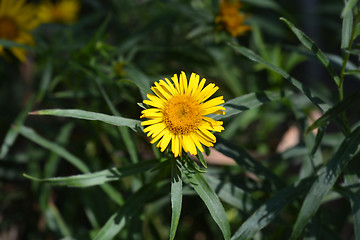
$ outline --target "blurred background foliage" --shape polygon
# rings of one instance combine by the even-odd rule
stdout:
[[[220,87],[218,94],[229,100],[243,95],[265,91],[277,92],[291,90],[291,94],[265,103],[224,120],[225,131],[218,135],[219,146],[232,146],[240,154],[236,164],[223,165],[220,158],[217,164],[208,166],[207,171],[216,187],[217,181],[227,186],[232,196],[221,197],[233,234],[263,204],[268,202],[280,190],[306,177],[317,176],[316,171],[328,162],[344,138],[336,124],[330,122],[322,139],[315,138],[312,133],[304,134],[311,118],[320,114],[313,103],[293,88],[285,78],[265,65],[249,60],[228,44],[236,44],[251,49],[268,62],[290,74],[328,102],[334,104],[338,102],[337,88],[331,77],[311,53],[304,48],[280,17],[285,17],[306,34],[325,52],[336,72],[341,70],[342,12],[345,4],[341,1],[300,0],[296,1],[244,0],[240,11],[249,15],[244,24],[252,28],[238,36],[232,36],[221,23],[216,23],[220,3],[216,0],[170,0],[166,1],[146,0],[124,0],[118,1],[82,0],[76,20],[72,23],[53,22],[43,23],[32,32],[36,44],[28,49],[26,62],[21,62],[12,56],[0,59],[0,138],[1,142],[0,163],[0,239],[92,239],[115,211],[136,191],[154,178],[169,180],[153,194],[150,199],[115,238],[120,239],[168,239],[171,219],[169,165],[157,171],[148,170],[104,185],[85,188],[72,188],[52,186],[24,178],[23,173],[40,178],[75,175],[89,171],[93,172],[114,167],[124,167],[141,162],[161,158],[160,152],[149,144],[144,134],[122,127],[114,127],[100,122],[45,116],[29,116],[28,112],[43,109],[77,109],[139,119],[141,107],[137,105],[148,93],[153,82],[183,70],[189,75],[193,71]],[[354,219],[350,202],[343,197],[348,193],[341,176],[337,185],[326,195],[319,210],[311,220],[304,234],[304,239],[355,239]],[[176,239],[223,239],[222,234],[209,214],[204,204],[189,186],[184,185],[183,207]],[[254,239],[288,239],[291,233],[306,193],[301,190],[293,196],[279,196],[278,203],[285,208],[279,213],[268,211],[275,216],[252,235]],[[344,91],[345,97],[359,87],[358,74],[346,76]],[[351,127],[358,122],[359,106],[347,107],[347,116]],[[273,179],[259,173],[257,164],[265,166],[265,172],[282,182],[278,186]],[[348,63],[350,69],[357,69],[358,53],[354,53]],[[352,170],[358,175],[359,163],[352,161]],[[320,144],[319,150],[313,153],[313,147]],[[281,147],[286,142],[291,146]]]

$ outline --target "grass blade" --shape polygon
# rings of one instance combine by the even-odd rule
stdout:
[[[29,114],[36,115],[48,115],[75,118],[89,120],[95,120],[104,122],[112,125],[119,126],[126,126],[134,130],[140,125],[140,121],[132,119],[127,118],[108,115],[100,113],[86,111],[82,110],[74,109],[49,109],[47,110],[40,110],[29,113]]]
[[[242,225],[236,232],[232,237],[231,240],[245,240],[252,239],[255,234],[267,225],[273,220],[284,207],[294,200],[301,194],[307,191],[311,186],[313,179],[307,178],[309,179],[304,179],[290,186],[283,189],[279,192],[267,202],[258,208]]]
[[[170,240],[173,240],[176,234],[176,232],[179,222],[181,212],[182,204],[182,182],[180,165],[178,165],[178,163],[176,159],[172,159],[171,174],[171,198],[172,214],[170,232]]]
[[[231,235],[229,223],[223,206],[215,192],[212,190],[202,174],[198,172],[187,172],[187,176],[189,179],[192,186],[206,205],[212,217],[217,224],[221,230],[223,234],[225,240],[229,240]]]
[[[142,173],[145,171],[150,169],[154,167],[159,163],[155,160],[148,161],[143,161],[139,163],[124,167],[118,168],[116,167],[109,169],[87,174],[77,175],[67,177],[63,177],[47,178],[42,179],[30,176],[26,174],[22,174],[26,177],[32,180],[50,184],[56,186],[81,187],[79,188],[100,185],[110,181],[114,181],[124,177]]]
[[[301,208],[300,212],[294,227],[291,239],[298,239],[307,223],[316,212],[320,206],[322,200],[326,195],[334,184],[336,180],[344,168],[351,159],[358,147],[360,142],[360,127],[358,127],[347,137],[343,141],[339,148],[335,154],[327,165],[325,169],[316,180],[306,197]]]
[[[284,18],[280,18],[280,20],[281,20],[287,24],[287,25],[293,32],[304,46],[316,56],[325,67],[332,77],[337,85],[339,85],[340,81],[339,77],[333,68],[325,54],[323,53],[311,39],[300,30],[294,26],[291,22]]]

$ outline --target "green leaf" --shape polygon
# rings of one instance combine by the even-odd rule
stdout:
[[[37,101],[40,102],[43,98],[47,90],[52,76],[52,72],[53,66],[51,58],[49,58],[46,63],[45,70],[44,68],[43,73],[41,81],[39,90],[37,94]]]
[[[277,101],[292,94],[292,92],[290,91],[265,91],[263,92],[251,93],[244,95],[235,98],[225,102],[223,106],[225,107],[225,115],[216,115],[213,117],[215,120],[219,120],[225,118],[236,115],[244,111],[252,109],[260,106],[266,103],[274,101]]]
[[[182,204],[182,184],[181,169],[181,165],[179,165],[176,159],[172,159],[171,172],[171,198],[172,214],[170,232],[170,240],[173,240],[176,234],[176,232],[179,222],[181,212]]]
[[[343,17],[342,29],[341,48],[344,49],[348,49],[351,39],[353,28],[353,16],[352,11],[347,11]]]
[[[203,166],[203,167],[207,168],[207,164],[201,151],[197,148],[197,157],[200,162]]]
[[[315,182],[312,186],[304,201],[294,227],[291,239],[298,239],[307,223],[316,212],[320,205],[322,200],[326,195],[334,184],[335,184],[336,180],[344,168],[351,159],[353,155],[358,148],[360,141],[360,127],[358,127],[347,137],[343,141],[339,148],[335,154],[329,162],[323,172],[317,178]]]
[[[352,10],[356,4],[358,0],[348,0],[350,1],[345,1],[345,5],[343,10],[341,14],[342,19],[343,18],[347,16],[346,15],[350,12],[352,12]]]
[[[325,104],[323,100],[318,96],[316,95],[308,88],[300,82],[294,78],[292,77],[286,72],[282,69],[266,61],[258,55],[256,54],[251,50],[245,47],[231,43],[228,44],[237,52],[243,55],[253,61],[263,64],[275,72],[281,75],[306,96],[308,97],[308,99],[322,110],[327,110],[329,107],[329,105]]]
[[[245,240],[252,239],[254,235],[271,222],[272,222],[281,210],[287,205],[296,199],[300,195],[307,191],[311,186],[313,179],[307,178],[309,179],[304,179],[290,186],[285,188],[280,191],[268,201],[257,209],[241,226],[232,237],[231,240]]]
[[[316,94],[300,82],[294,78],[292,77],[282,69],[266,61],[262,58],[249,49],[246,48],[242,46],[229,43],[230,46],[236,51],[240,53],[250,59],[256,62],[263,64],[272,70],[276,72],[281,75],[300,91],[314,104],[322,111],[326,111],[331,107],[323,101],[320,96]],[[342,132],[346,135],[348,133],[347,128],[343,121],[339,119],[335,119],[337,124]]]
[[[56,186],[81,187],[86,187],[98,185],[111,181],[114,181],[124,177],[142,173],[152,168],[158,164],[159,161],[153,160],[151,161],[145,161],[120,168],[116,167],[92,173],[71,176],[67,177],[63,177],[47,178],[42,179],[30,176],[26,174],[22,174],[26,177],[32,180],[50,184]]]
[[[357,103],[360,97],[360,89],[353,93],[342,100],[342,101],[331,108],[326,112],[310,126],[308,128],[305,133],[307,133],[315,129],[323,126],[333,119],[341,115],[345,110],[349,108],[352,104]]]
[[[126,65],[124,68],[125,71],[127,76],[129,77],[129,80],[139,88],[142,94],[142,95],[144,99],[146,95],[150,90],[151,82],[150,80],[145,74],[135,67],[130,65]]]
[[[260,162],[252,158],[242,147],[235,145],[224,139],[216,135],[217,141],[215,147],[218,151],[229,157],[234,159],[238,165],[249,171],[254,173],[258,177],[263,180],[268,180],[275,185],[274,190],[279,189],[285,187],[285,183],[283,181],[267,168],[263,166]]]
[[[123,228],[127,222],[131,220],[131,219],[136,213],[153,195],[163,184],[154,185],[156,184],[149,184],[151,185],[146,185],[139,189],[137,192],[127,199],[123,206],[113,215],[109,219],[106,223],[96,235],[93,240],[104,240],[113,239]]]
[[[209,185],[205,179],[202,173],[196,172],[188,172],[185,167],[187,177],[188,177],[192,186],[206,205],[212,217],[222,231],[225,240],[230,239],[231,234],[230,230],[230,226],[224,209],[218,197]]]
[[[91,120],[95,120],[107,123],[112,125],[119,126],[126,126],[134,130],[139,127],[140,121],[132,119],[127,118],[108,115],[100,113],[86,111],[82,110],[74,109],[50,109],[46,110],[40,110],[33,112],[32,112],[28,114],[37,115],[49,115],[65,117],[69,117],[73,118]]]
[[[231,183],[224,182],[208,174],[205,174],[206,181],[207,181],[209,185],[215,192],[219,197],[221,200],[235,207],[240,211],[249,212],[254,209],[254,206],[259,205],[255,199],[251,196],[251,194],[244,190]]]
[[[346,196],[350,201],[351,206],[353,215],[354,217],[354,225],[353,223],[354,228],[355,238],[356,240],[360,240],[360,190],[359,186],[360,180],[360,165],[358,161],[357,162],[353,161],[347,167],[344,172],[345,186],[345,187],[348,192],[347,196]]]
[[[60,146],[56,144],[51,142],[37,134],[33,129],[23,126],[19,128],[19,133],[23,136],[34,142],[47,149],[56,153],[61,156],[62,156],[69,162],[79,170],[84,173],[89,172],[89,169],[81,160],[70,153],[67,150]]]
[[[66,160],[80,171],[83,173],[88,173],[89,171],[88,167],[78,158],[59,145],[52,142],[42,137],[38,134],[32,129],[24,126],[23,126],[19,128],[19,133],[23,136],[37,144],[57,154]],[[122,204],[122,196],[111,186],[106,184],[102,184],[101,187],[109,196],[112,200],[118,204]]]
[[[129,131],[130,130],[125,127],[119,127],[118,129],[123,140],[129,153],[131,159],[133,163],[139,162],[137,151],[135,144]],[[114,115],[122,117],[120,113],[113,104],[108,95],[105,91],[102,85],[100,80],[96,77],[96,82],[102,95],[106,102],[110,110]]]
[[[282,11],[282,9],[280,5],[275,1],[271,0],[242,0],[242,2],[250,4],[263,8],[267,8],[272,9],[278,11]]]
[[[69,228],[61,215],[61,214],[55,205],[50,201],[45,212],[45,219],[49,228],[54,232],[59,232],[57,233],[64,237],[68,237],[72,236],[72,234]]]
[[[20,127],[21,127],[24,122],[26,118],[27,114],[33,106],[35,98],[36,97],[32,97],[27,103],[24,109],[17,117],[14,122],[13,128],[9,128],[9,129],[5,136],[3,144],[1,145],[0,152],[0,159],[4,159],[8,152],[10,147],[13,145],[18,135]]]
[[[0,39],[0,46],[4,47],[5,48],[11,48],[15,47],[17,48],[32,49],[32,47],[31,46],[18,43],[8,40]]]
[[[311,39],[300,30],[294,26],[291,22],[284,18],[280,18],[280,20],[281,20],[287,24],[287,25],[293,32],[304,46],[316,56],[325,67],[332,77],[337,85],[339,85],[340,81],[339,77],[334,70],[327,57],[326,56],[317,46]]]

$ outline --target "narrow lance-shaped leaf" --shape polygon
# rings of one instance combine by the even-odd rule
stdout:
[[[256,54],[251,50],[245,47],[231,43],[229,45],[237,52],[243,55],[253,61],[263,64],[270,69],[284,77],[287,80],[295,87],[305,95],[312,102],[322,110],[326,110],[331,107],[330,106],[324,103],[324,101],[320,97],[316,95],[308,88],[296,79],[289,75],[287,72],[280,68],[268,62],[258,55]]]
[[[88,167],[78,158],[59,145],[52,142],[44,138],[38,134],[32,129],[24,126],[19,129],[20,134],[25,137],[37,144],[57,154],[63,158],[75,167],[82,173],[88,173],[89,171]],[[100,186],[108,195],[112,200],[118,204],[122,204],[122,197],[112,186],[105,183]]]
[[[174,160],[173,158],[171,165],[171,198],[172,214],[170,232],[170,240],[174,239],[179,222],[181,212],[182,204],[182,179],[180,166],[175,158]]]
[[[349,192],[348,196],[346,196],[350,201],[353,215],[354,219],[354,228],[355,238],[356,240],[360,240],[360,190],[359,186],[360,180],[360,166],[359,162],[354,162],[349,163],[354,166],[349,165],[345,170],[344,176],[346,185],[345,188]],[[358,186],[359,187],[354,187],[354,186]]]
[[[114,181],[124,177],[142,173],[145,171],[150,169],[154,167],[159,163],[155,160],[148,161],[142,161],[142,162],[120,168],[116,167],[92,173],[77,175],[66,177],[62,177],[46,178],[42,179],[34,177],[24,174],[24,176],[32,180],[41,182],[46,183],[57,186],[80,187],[86,187],[98,185],[111,181]]]
[[[32,47],[31,46],[22,44],[8,40],[2,39],[0,39],[0,45],[5,48],[11,48],[15,47],[17,48],[32,49]]]
[[[89,172],[89,168],[79,159],[67,151],[62,147],[56,144],[51,142],[37,134],[33,129],[23,126],[19,128],[19,133],[23,136],[40,145],[56,153],[61,156],[62,156],[69,162],[79,170],[82,172]]]
[[[290,91],[265,91],[263,92],[251,93],[237,97],[225,102],[223,106],[225,107],[226,111],[225,110],[225,115],[215,115],[212,117],[216,120],[219,120],[225,118],[235,115],[236,115],[244,111],[252,109],[260,106],[266,103],[274,101],[277,101],[292,94],[292,92]]]
[[[300,91],[314,104],[322,111],[326,111],[331,107],[323,101],[320,96],[316,94],[300,82],[291,76],[286,72],[282,69],[266,61],[262,58],[249,49],[239,45],[234,44],[230,43],[232,44],[229,44],[234,50],[240,53],[245,56],[251,60],[263,64],[275,72],[281,75],[295,87]],[[335,119],[335,120],[340,129],[346,136],[347,132],[347,128],[344,123],[340,118]]]
[[[1,145],[0,152],[0,159],[4,159],[8,152],[10,147],[13,145],[18,135],[20,127],[21,127],[24,122],[26,118],[27,114],[32,107],[34,103],[35,97],[32,97],[28,102],[25,107],[23,111],[19,114],[15,120],[13,128],[9,128],[9,129],[5,136],[3,144]]]
[[[358,127],[347,137],[343,141],[339,148],[328,164],[324,170],[316,180],[306,197],[301,208],[299,215],[295,224],[291,239],[298,239],[307,223],[316,212],[320,206],[322,200],[326,195],[334,184],[336,180],[344,168],[351,159],[353,155],[356,151],[360,143],[360,127]]]
[[[351,12],[353,8],[356,4],[359,1],[357,0],[347,0],[349,1],[345,1],[345,5],[343,10],[341,14],[341,17],[343,18],[349,13],[347,12]]]
[[[75,118],[89,120],[95,120],[104,122],[112,125],[119,126],[126,126],[134,130],[139,126],[140,121],[132,119],[121,117],[108,115],[100,113],[93,112],[75,109],[50,109],[46,110],[40,110],[33,112],[29,114],[36,115],[49,115]]]
[[[286,186],[284,182],[272,172],[250,156],[248,153],[239,146],[235,145],[217,135],[217,140],[216,149],[220,152],[229,157],[235,160],[238,165],[243,167],[247,170],[253,172],[258,177],[263,180],[263,179],[267,179],[274,184],[274,190],[282,188]]]
[[[225,240],[229,240],[231,235],[229,223],[223,206],[215,192],[211,189],[207,182],[202,174],[196,171],[194,172],[189,172],[185,167],[187,176],[189,179],[192,186],[206,205],[212,217],[217,224],[221,230]]]
[[[106,223],[96,235],[93,240],[105,240],[112,239],[122,230],[125,225],[136,213],[148,200],[158,189],[164,185],[162,182],[157,185],[154,184],[146,185],[141,188],[134,194],[130,198],[126,200],[125,204],[113,215],[109,219]]]
[[[350,44],[352,35],[353,27],[353,16],[352,11],[347,11],[343,17],[342,29],[341,48],[344,49],[348,49],[348,48]]]
[[[305,133],[307,133],[315,129],[323,126],[327,124],[328,122],[337,117],[341,114],[353,104],[357,102],[359,102],[358,101],[360,97],[360,89],[348,96],[342,101],[331,108],[326,112],[310,126],[308,128]]]
[[[231,240],[247,240],[252,239],[254,235],[271,222],[272,222],[282,209],[291,202],[295,200],[298,196],[307,191],[311,186],[314,180],[309,178],[310,179],[304,179],[290,186],[283,189],[268,201],[257,209],[241,226],[232,237]]]
[[[257,201],[251,196],[251,194],[244,190],[229,182],[224,182],[219,180],[219,179],[208,174],[205,174],[206,181],[207,181],[209,185],[215,192],[219,197],[220,199],[230,205],[235,207],[239,210],[247,213],[251,211],[254,207],[259,205]]]
[[[320,61],[325,67],[332,77],[337,85],[339,85],[340,81],[339,77],[334,70],[327,57],[326,56],[311,39],[300,30],[294,26],[291,22],[284,18],[280,18],[280,20],[284,21],[297,37],[302,44],[317,57]]]

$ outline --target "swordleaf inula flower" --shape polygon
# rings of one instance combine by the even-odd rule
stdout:
[[[142,102],[152,107],[142,111],[141,118],[149,119],[140,124],[147,127],[143,130],[148,136],[152,138],[151,143],[157,143],[158,148],[163,151],[169,146],[175,157],[182,155],[182,150],[191,154],[196,155],[198,150],[204,152],[203,145],[210,148],[216,142],[216,138],[211,131],[220,132],[224,130],[222,121],[217,121],[208,116],[210,114],[225,114],[225,108],[220,105],[224,103],[223,96],[221,96],[208,100],[219,88],[212,83],[205,86],[206,79],[204,77],[200,82],[200,76],[192,72],[189,83],[184,72],[181,73],[178,79],[177,73],[171,78],[172,82],[166,78],[154,83],[155,86],[150,87],[154,94],[147,94],[147,99]]]
[[[9,40],[19,44],[30,45],[34,45],[34,40],[30,32],[39,25],[39,21],[37,17],[37,9],[35,5],[31,4],[26,4],[25,0],[0,0],[0,39],[5,40]],[[14,56],[22,62],[24,62],[26,58],[26,49],[18,47],[12,47],[8,50],[10,50]],[[7,56],[4,47],[0,43],[0,55]]]

